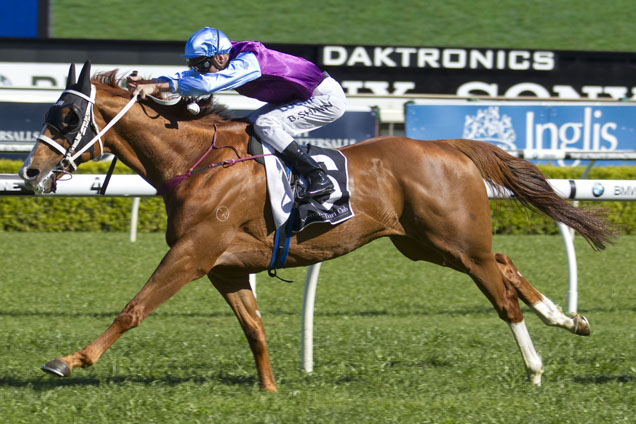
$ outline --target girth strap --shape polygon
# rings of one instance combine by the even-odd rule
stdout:
[[[289,218],[286,224],[276,229],[271,262],[267,271],[269,277],[275,277],[287,283],[293,283],[293,280],[285,280],[277,275],[277,268],[282,268],[286,263],[290,245],[294,222],[294,213],[292,213]]]

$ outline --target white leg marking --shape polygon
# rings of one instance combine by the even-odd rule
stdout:
[[[543,367],[542,360],[536,352],[524,321],[520,321],[522,322],[509,324],[516,342],[521,352],[529,379],[534,385],[539,386],[541,385],[541,378],[543,371]]]
[[[549,298],[543,296],[543,299],[531,306],[542,321],[547,325],[565,328],[571,331],[574,331],[575,325],[574,320],[563,313],[561,309],[554,304]]]

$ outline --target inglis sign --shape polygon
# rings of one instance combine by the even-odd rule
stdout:
[[[556,104],[537,102],[499,102],[483,101],[477,102],[432,101],[406,105],[406,136],[420,139],[433,139],[466,138],[490,142],[506,150],[554,151],[559,150],[601,151],[633,150],[636,139],[636,125],[633,118],[636,112],[636,105],[624,104],[607,105],[600,103],[560,103]]]

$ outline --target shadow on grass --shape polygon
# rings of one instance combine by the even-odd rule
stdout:
[[[487,303],[482,306],[477,306],[462,308],[439,310],[432,310],[425,307],[418,309],[416,305],[411,305],[407,308],[328,311],[315,311],[314,315],[318,317],[338,317],[343,316],[358,317],[370,317],[379,316],[395,317],[418,316],[452,316],[485,315],[496,314],[495,310]],[[120,311],[104,312],[42,311],[12,311],[0,310],[0,317],[15,317],[74,318],[113,318],[117,316]],[[227,312],[167,312],[157,311],[153,313],[153,317],[202,318],[233,317],[232,311],[228,308]],[[580,314],[636,312],[636,307],[621,308],[612,307],[608,308],[590,308],[579,310]],[[272,308],[267,312],[271,316],[281,315],[286,316],[299,316],[302,311],[277,310]],[[522,311],[527,314],[532,312],[522,304]]]
[[[62,387],[96,387],[106,385],[118,385],[130,383],[135,384],[150,385],[163,384],[167,386],[177,386],[186,383],[204,384],[209,383],[218,383],[230,386],[252,386],[258,383],[257,377],[234,376],[223,374],[207,377],[181,377],[168,376],[157,378],[145,378],[124,376],[100,378],[90,377],[81,377],[59,378],[43,375],[42,377],[29,379],[7,378],[0,378],[0,387],[23,388],[27,388],[38,391],[45,391]]]
[[[338,317],[342,316],[357,317],[384,317],[435,316],[454,316],[477,315],[495,314],[496,313],[492,307],[488,306],[479,307],[459,309],[428,311],[424,309],[420,311],[414,310],[410,311],[381,309],[369,310],[322,312],[318,311],[313,314],[318,317]],[[110,318],[115,318],[119,312],[83,312],[61,311],[4,311],[0,310],[0,317],[7,317],[18,318],[22,317],[47,318],[66,318],[70,319],[87,318],[101,319]],[[216,318],[229,317],[233,316],[233,312],[228,308],[228,312],[212,312],[208,313],[200,312],[164,312],[158,311],[153,313],[153,317],[173,318]],[[296,312],[279,310],[270,310],[267,315],[274,316],[301,316],[301,310]]]
[[[628,307],[618,307],[613,306],[609,307],[595,307],[583,308],[577,311],[582,314],[605,313],[609,313],[632,312],[636,312],[636,306]]]
[[[120,311],[104,312],[80,312],[58,311],[4,311],[0,310],[0,317],[33,317],[56,318],[115,318]],[[158,311],[153,313],[153,316],[160,317],[181,317],[204,318],[224,317],[233,316],[233,312],[228,308],[228,312],[212,312],[208,313],[188,312],[162,312]]]
[[[582,384],[597,384],[620,383],[636,383],[636,376],[626,375],[621,375],[617,376],[601,376],[579,377],[575,377],[573,380],[574,382]]]
[[[490,306],[486,304],[485,306],[480,306],[457,309],[439,310],[432,310],[428,307],[417,308],[417,305],[409,305],[408,308],[382,309],[350,310],[330,311],[319,310],[315,311],[314,316],[319,317],[339,317],[343,316],[354,317],[380,317],[384,316],[389,317],[431,316],[442,316],[446,315],[451,316],[474,315],[496,314],[495,310]],[[291,312],[287,310],[275,310],[269,309],[268,315],[281,315],[296,316],[302,312]]]

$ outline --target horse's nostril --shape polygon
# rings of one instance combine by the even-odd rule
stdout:
[[[40,172],[38,169],[33,168],[29,168],[26,172],[27,177],[32,179],[38,176]]]

